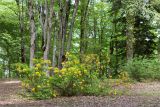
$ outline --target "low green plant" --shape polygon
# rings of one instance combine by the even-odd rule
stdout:
[[[133,61],[131,61],[121,68],[124,70],[128,72],[131,78],[132,78],[138,81],[151,80],[160,80],[160,61],[156,59],[142,59],[138,58],[134,59]]]

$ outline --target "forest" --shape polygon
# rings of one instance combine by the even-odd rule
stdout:
[[[7,87],[11,89],[14,86],[8,85],[12,81],[15,86],[21,88],[16,89],[20,96],[21,97],[29,99],[29,103],[31,98],[33,101],[40,100],[53,99],[67,97],[68,99],[76,97],[86,96],[86,101],[91,98],[87,96],[93,96],[97,99],[101,96],[115,97],[118,96],[122,97],[126,95],[137,95],[145,97],[138,100],[147,99],[142,103],[146,104],[145,107],[160,107],[160,101],[159,97],[160,93],[160,16],[160,0],[0,0],[0,94],[3,92],[5,97],[5,93],[4,91]],[[109,107],[131,107],[133,106],[120,104],[121,106],[111,104]],[[57,107],[72,107],[77,105],[66,105],[61,104]],[[147,102],[150,98],[157,102],[152,105],[146,105],[154,102]],[[94,103],[87,106],[78,104],[78,107],[93,107]],[[0,106],[4,104],[3,99],[0,95]],[[102,104],[102,105],[95,107],[107,107]],[[24,104],[26,107],[30,107],[30,105]],[[36,105],[36,107],[41,107],[40,105]],[[50,107],[49,105],[45,105],[45,107]],[[139,107],[139,105],[135,105],[134,107]],[[153,97],[149,95],[153,93]],[[18,107],[22,107],[21,103]],[[7,97],[6,103],[8,100],[8,94]],[[9,98],[13,101],[14,98]]]

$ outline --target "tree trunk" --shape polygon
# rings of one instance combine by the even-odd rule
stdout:
[[[75,4],[74,9],[73,16],[72,16],[70,28],[69,35],[69,37],[67,45],[67,52],[69,52],[70,51],[72,38],[73,30],[75,20],[78,8],[79,0],[75,0],[75,2],[74,6]]]
[[[18,8],[19,13],[18,11],[19,19],[19,28],[21,39],[21,62],[24,63],[26,62],[25,54],[25,50],[24,39],[24,12],[23,14],[24,11],[23,0],[22,0],[22,4],[20,7],[20,2],[21,1],[17,0],[16,1]]]
[[[58,68],[61,69],[62,67],[61,63],[62,61],[62,48],[63,50],[62,46],[63,42],[62,43],[63,39],[62,41],[63,37],[63,13],[62,0],[59,0],[59,8],[60,6],[59,17],[60,21],[59,22],[59,33],[58,44],[59,50],[58,63]]]
[[[29,15],[30,27],[31,38],[30,39],[30,68],[34,67],[33,66],[33,59],[35,56],[34,57],[35,53],[35,46],[36,32],[35,23],[34,19],[33,6],[33,1],[32,0],[28,0]]]
[[[64,3],[64,8],[61,10],[63,10],[62,13],[62,18],[63,16],[62,20],[63,18],[62,24],[63,22],[63,27],[62,40],[62,55],[66,54],[65,53],[65,48],[64,50],[65,47],[65,43],[67,30],[69,17],[70,13],[69,15],[70,11],[71,3],[71,0],[66,0],[65,5]]]
[[[128,61],[132,60],[133,56],[133,51],[134,37],[134,24],[135,20],[134,22],[134,16],[129,14],[128,12],[128,15],[126,17],[126,23],[127,21],[126,25],[127,23],[126,30],[126,34],[127,38],[126,43],[126,48],[127,54],[126,52],[127,57],[126,55],[127,58],[127,62]]]
[[[86,44],[85,40],[86,42],[85,37],[86,23],[86,19],[88,10],[89,2],[90,0],[85,1],[87,0],[82,0],[81,3],[81,19],[80,26],[81,24],[80,33],[81,31],[80,36],[80,62],[82,57],[82,56],[85,52],[85,47],[84,49],[85,46],[85,42]]]

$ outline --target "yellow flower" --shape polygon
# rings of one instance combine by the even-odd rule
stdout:
[[[64,73],[66,72],[61,72],[62,75],[66,74]]]
[[[28,70],[24,69],[23,68],[23,72],[26,72]]]
[[[51,61],[49,60],[44,60],[44,63],[47,64],[51,64]]]
[[[84,70],[84,73],[87,73],[87,70]]]
[[[79,61],[77,60],[74,61],[75,64],[79,64]]]
[[[38,84],[37,88],[41,88],[40,84],[39,86]]]
[[[109,77],[110,78],[112,78],[111,74]]]
[[[116,95],[117,95],[117,91],[115,89],[113,94]]]
[[[23,83],[21,83],[22,87],[25,87],[25,83],[21,82]]]
[[[36,67],[33,69],[38,70],[38,68]]]
[[[32,88],[32,92],[35,92],[35,88]]]
[[[81,84],[84,82],[79,82]]]
[[[33,62],[36,62],[37,60],[33,58],[33,60],[32,58]]]
[[[36,64],[36,67],[39,68],[41,67],[41,64]]]
[[[54,73],[58,73],[59,71],[58,67],[57,69],[56,67],[54,70]]]
[[[61,71],[61,72],[65,72],[67,70],[63,68]]]
[[[40,76],[39,77],[41,76],[40,72],[35,72],[36,76]]]
[[[56,93],[55,92],[52,94],[54,98],[55,96],[56,98]]]
[[[69,56],[69,52],[66,52],[66,57],[68,57]]]
[[[27,89],[29,86],[29,84],[26,83],[25,86]]]
[[[48,70],[53,70],[53,67],[48,67]]]

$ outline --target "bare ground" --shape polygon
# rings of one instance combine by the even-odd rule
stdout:
[[[20,81],[12,80],[11,81],[7,80],[2,80],[4,81],[0,81],[0,107],[160,107],[160,82],[140,83],[132,84],[129,91],[127,95],[115,96],[107,96],[103,97],[99,96],[98,97],[94,96],[88,96],[68,97],[63,97],[55,98],[51,100],[39,100],[41,101],[28,100],[24,98],[18,94],[21,90]]]

